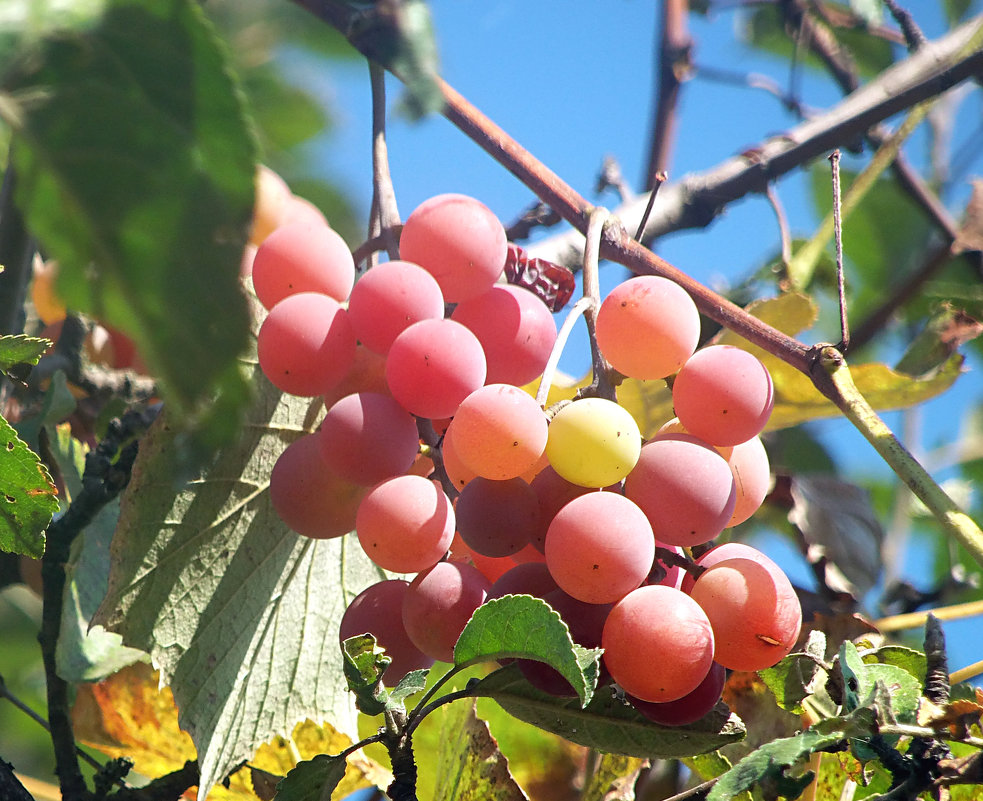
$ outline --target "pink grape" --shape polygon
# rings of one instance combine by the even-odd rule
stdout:
[[[355,483],[370,486],[407,472],[413,463],[419,449],[419,436],[415,419],[389,396],[371,392],[359,392],[344,397],[331,406],[322,421],[318,436],[325,464],[337,474]]]
[[[477,569],[490,582],[494,582],[515,566],[516,562],[509,557],[490,557],[482,555],[468,546],[457,531],[452,541],[450,549],[449,560],[469,564]]]
[[[456,502],[457,529],[461,537],[470,548],[484,556],[499,557],[515,554],[528,544],[531,536],[536,531],[539,518],[539,507],[536,495],[526,482],[520,478],[498,481],[476,477],[464,487]]]
[[[701,349],[689,359],[676,376],[672,390],[674,408],[682,424],[695,436],[713,445],[736,445],[758,435],[767,423],[774,403],[774,388],[768,369],[751,353],[731,345],[717,345]]]
[[[708,568],[726,560],[736,558],[744,558],[759,562],[770,570],[780,571],[779,566],[765,554],[759,550],[744,543],[733,541],[717,545],[696,559],[696,564],[701,567]],[[687,572],[684,578],[682,589],[689,594],[696,580],[692,574]]]
[[[448,428],[441,441],[441,451],[444,469],[452,485],[460,492],[469,482],[475,478],[476,474],[465,465],[459,455],[453,437],[452,431]]]
[[[397,572],[418,572],[428,569],[438,562],[448,550],[454,536],[456,519],[451,502],[435,482],[417,475],[403,475],[385,481],[372,488],[362,501],[357,514],[355,527],[361,546],[370,559],[380,567]]]
[[[316,292],[327,295],[340,302],[347,300],[354,284],[355,268],[351,253],[343,238],[326,224],[303,222],[289,222],[273,230],[259,246],[253,261],[252,278],[255,291],[260,301],[268,310],[288,296],[303,292]]]
[[[488,384],[469,394],[460,404],[449,426],[458,455],[467,468],[477,475],[490,479],[499,480],[514,478],[531,469],[543,455],[548,437],[548,421],[543,411],[533,397],[517,387],[507,384]]]
[[[319,539],[338,537],[354,530],[357,510],[368,489],[338,477],[327,468],[323,461],[317,437],[313,435],[304,435],[294,441],[280,454],[271,471],[269,489],[271,503],[278,516],[293,532]]]
[[[406,261],[390,261],[373,266],[358,280],[351,292],[348,309],[355,335],[363,345],[376,353],[387,354],[395,338],[410,325],[424,319],[441,319],[444,315],[444,300],[439,286],[433,276],[421,267]]]
[[[457,304],[450,318],[463,324],[473,332],[481,343],[487,358],[487,382],[513,384],[521,387],[542,375],[557,336],[556,324],[547,306],[533,293],[521,287],[506,284],[492,286],[489,290],[470,300]]]
[[[661,703],[652,703],[628,696],[628,700],[643,716],[656,723],[667,726],[681,726],[696,722],[712,710],[720,700],[726,678],[726,669],[717,662],[713,662],[709,671],[701,683],[691,692],[677,700]]]
[[[503,272],[507,251],[507,237],[502,224],[486,205],[473,198],[458,194],[442,194],[426,200],[415,209],[405,221],[400,237],[400,254],[402,259],[421,265],[435,277],[448,303],[460,303],[487,291]]]
[[[715,450],[692,437],[684,435],[675,435],[662,439],[652,440],[643,446],[637,464],[625,481],[625,495],[636,503],[646,514],[658,539],[671,545],[692,546],[707,542],[720,534],[730,518],[736,502],[734,479],[726,462]]]
[[[735,526],[749,519],[763,502],[771,487],[771,475],[768,457],[760,437],[755,437],[733,446],[731,454],[727,460],[733,474],[737,493],[735,509],[728,523],[728,527]]]
[[[454,645],[474,611],[484,602],[492,583],[473,566],[462,562],[446,561],[437,564],[416,576],[408,589],[402,605],[402,615],[405,628],[414,644],[427,655],[439,661],[452,662]]]
[[[486,371],[484,355],[479,342],[466,327],[449,319],[430,319],[417,322],[405,329],[393,342],[386,361],[386,380],[394,398],[413,415],[430,418],[452,417],[465,398],[484,384]]]
[[[655,276],[637,276],[617,285],[603,301],[597,313],[596,332],[598,347],[613,367],[624,375],[639,379],[660,379],[675,373],[694,352],[699,341],[701,326],[698,310],[687,292],[669,279]]]
[[[363,590],[349,605],[341,619],[339,635],[340,641],[362,634],[371,633],[378,643],[392,660],[383,675],[385,685],[394,686],[407,672],[432,667],[434,660],[424,654],[412,643],[402,623],[401,608],[409,582],[398,579],[379,581]]]
[[[713,628],[716,645],[716,660],[725,667],[736,670],[754,671],[772,666],[791,651],[798,637],[802,620],[801,606],[794,589],[781,569],[772,569],[760,561],[744,558],[734,558],[719,562],[700,575],[690,593],[690,597],[704,610]]]
[[[274,385],[284,392],[303,397],[311,397],[324,394],[344,379],[355,360],[355,340],[347,314],[337,301],[323,294],[306,292],[287,297],[270,310],[259,331],[257,341],[259,365],[266,376]]]
[[[562,507],[575,498],[593,491],[592,489],[571,482],[559,475],[551,466],[547,466],[533,478],[530,484],[538,499],[540,511],[539,524],[536,532],[531,539],[531,544],[541,552],[545,552],[545,543],[547,531],[551,522]]]
[[[617,601],[640,585],[647,577],[653,564],[655,543],[651,527],[643,512],[631,501],[620,494],[597,491],[577,497],[564,506],[555,516],[547,531],[545,553],[550,571],[560,588],[575,598],[584,602],[602,604]]]
[[[602,636],[603,660],[613,679],[629,694],[646,701],[659,703],[676,700],[695,690],[710,670],[714,657],[714,633],[707,615],[693,599],[681,591],[661,585],[648,585],[636,589],[614,605],[606,620]]]

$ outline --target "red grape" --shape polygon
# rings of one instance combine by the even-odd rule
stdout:
[[[605,623],[602,638],[603,660],[613,679],[629,694],[646,701],[661,703],[681,698],[694,690],[708,673],[714,658],[714,633],[706,614],[694,600],[681,591],[660,585],[648,585],[636,589],[614,605]]]
[[[370,392],[361,392],[344,397],[331,406],[322,421],[319,433],[319,440],[325,462],[331,470],[350,481],[368,486],[407,472],[413,463],[419,449],[419,437],[415,419],[389,396]]]
[[[419,574],[411,583],[402,605],[403,622],[412,641],[424,653],[439,661],[452,662],[454,645],[474,611],[485,601],[491,584],[473,565],[446,560]]]
[[[354,529],[357,509],[368,489],[343,479],[328,470],[323,461],[317,437],[313,435],[303,435],[290,444],[279,456],[271,472],[269,489],[272,506],[284,523],[295,532],[312,538],[330,538],[344,535]]]
[[[477,296],[489,289],[503,272],[507,250],[507,238],[502,224],[485,204],[468,196],[457,194],[442,194],[429,199],[416,208],[405,221],[400,237],[400,252],[403,259],[421,265],[435,277],[447,302],[458,303]]]
[[[545,553],[550,572],[564,591],[582,601],[599,604],[615,602],[639,586],[647,578],[653,563],[655,542],[650,525],[643,512],[631,501],[620,494],[598,491],[580,496],[569,502],[556,514],[547,531]]]
[[[260,328],[257,341],[259,363],[263,372],[272,383],[283,391],[297,396],[310,397],[323,394],[342,381],[354,362],[355,354],[355,340],[347,314],[337,301],[323,294],[307,292],[289,296],[273,307]]]
[[[368,587],[351,602],[342,617],[339,634],[341,641],[360,634],[371,633],[392,660],[382,676],[385,685],[394,686],[407,673],[413,670],[429,668],[435,661],[421,652],[411,641],[402,622],[401,608],[409,582],[397,579],[380,581]]]
[[[717,662],[713,662],[709,671],[701,683],[692,691],[679,699],[662,703],[652,703],[628,696],[628,700],[643,716],[656,723],[667,726],[681,726],[693,723],[705,716],[720,700],[726,677],[726,669]]]
[[[316,292],[327,295],[340,302],[347,300],[353,286],[355,274],[353,258],[346,243],[338,233],[325,224],[313,224],[306,222],[291,222],[282,225],[270,233],[260,245],[253,261],[252,272],[253,285],[257,296],[265,308],[269,309],[288,296],[303,292]]]
[[[466,327],[449,319],[428,319],[415,323],[404,330],[394,341],[388,354],[386,366],[386,379],[393,397],[413,415],[430,418],[452,417],[464,398],[484,384],[486,371],[484,355],[479,342]]]
[[[487,356],[487,383],[505,383],[520,386],[527,384],[542,374],[556,339],[557,331],[555,322],[547,307],[531,291],[512,285],[495,285],[486,292],[470,300],[458,304],[451,315],[452,319],[465,325],[477,336]]]
[[[489,479],[502,480],[516,477],[531,469],[543,455],[548,435],[548,420],[535,399],[519,388],[508,384],[488,384],[474,391],[461,402],[448,428],[452,433],[455,448],[460,459],[475,474]]]
[[[733,511],[736,499],[733,476],[726,462],[714,449],[691,437],[684,435],[675,436],[650,441],[642,447],[639,461],[625,481],[625,495],[636,503],[646,514],[658,539],[671,545],[691,546],[706,542],[718,536],[726,525]]]
[[[750,439],[761,432],[768,420],[774,403],[773,383],[766,367],[751,353],[731,345],[717,345],[701,349],[689,359],[676,376],[672,390],[674,408],[682,424],[695,436],[713,445],[735,445]]]
[[[383,568],[397,572],[418,572],[430,568],[442,558],[449,548],[455,532],[455,515],[451,502],[435,482],[417,475],[403,475],[380,483],[370,490],[359,507],[356,519],[356,531],[362,548],[373,562]]]
[[[802,620],[801,606],[794,589],[783,572],[760,561],[744,558],[734,558],[719,562],[700,575],[689,594],[704,610],[713,628],[716,645],[716,660],[726,667],[736,670],[754,671],[772,666],[789,653],[797,640]]]
[[[760,437],[755,437],[733,446],[731,454],[727,460],[733,474],[737,493],[735,509],[728,523],[728,527],[737,525],[749,519],[763,502],[771,487],[771,475],[768,457]]]
[[[348,309],[354,331],[359,341],[375,353],[386,354],[397,336],[410,325],[424,319],[438,319],[444,317],[444,301],[440,288],[432,275],[418,265],[404,261],[391,261],[376,265],[362,276],[351,291]]]
[[[457,529],[461,537],[471,549],[485,556],[496,557],[508,556],[516,553],[527,545],[538,524],[539,508],[536,495],[526,482],[519,478],[499,481],[476,477],[464,487],[456,502]]]

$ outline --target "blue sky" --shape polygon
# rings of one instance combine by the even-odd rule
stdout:
[[[619,202],[613,192],[597,197],[593,188],[604,157],[614,156],[631,186],[640,187],[651,113],[658,4],[644,0],[571,0],[556,2],[508,0],[437,0],[431,3],[444,78],[590,201],[611,207]],[[388,133],[393,178],[403,218],[422,200],[444,191],[464,192],[480,198],[508,224],[534,199],[530,191],[440,116],[413,123],[393,114]],[[796,124],[797,119],[768,93],[696,79],[684,85],[669,180],[709,169],[738,152]],[[738,281],[778,249],[779,235],[771,209],[761,197],[752,197],[734,204],[706,230],[671,235],[657,244],[658,253],[697,279],[712,286]],[[297,64],[298,77],[317,87],[331,108],[337,126],[332,136],[317,145],[317,160],[324,172],[346,187],[354,204],[366,210],[371,196],[370,103],[367,69],[355,62],[318,77]],[[731,8],[705,18],[689,17],[696,65],[764,73],[785,84],[788,70],[781,60],[754,52],[740,41],[744,13]],[[959,438],[959,411],[968,400],[983,398],[979,363],[952,391],[924,408],[921,440],[912,443],[916,450]],[[848,476],[886,475],[888,469],[846,421],[829,421],[816,426]],[[777,187],[794,235],[808,236],[816,223],[803,175],[783,177]],[[831,83],[806,70],[800,98],[810,107],[821,109],[841,99]],[[906,5],[930,38],[946,30],[939,3],[917,0]],[[973,639],[967,633],[983,633],[983,623],[972,621],[951,626],[953,668],[981,658],[957,645]],[[568,346],[561,367],[581,375],[590,363],[583,331]],[[792,578],[807,579],[807,571],[793,550],[776,541],[775,546]],[[965,130],[979,132],[981,105],[978,97],[964,104]],[[602,266],[602,286],[621,280],[620,266]],[[398,103],[400,86],[390,81],[390,104]],[[917,580],[919,554],[912,550],[911,577]],[[917,138],[910,155],[918,162],[924,158]],[[900,415],[888,416],[891,426],[900,424]],[[970,175],[982,172],[979,157]]]

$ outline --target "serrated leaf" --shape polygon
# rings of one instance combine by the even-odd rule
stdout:
[[[604,751],[646,758],[677,758],[707,752],[741,739],[745,733],[743,723],[735,716],[725,714],[720,705],[697,723],[680,727],[663,727],[648,721],[609,688],[598,693],[586,707],[581,707],[578,699],[556,697],[539,691],[523,679],[517,666],[509,665],[480,680],[473,688],[474,695],[492,698],[511,715],[579,744]]]
[[[817,682],[824,682],[825,672],[814,658],[797,652],[785,657],[772,667],[758,671],[759,675],[774,696],[779,707],[793,713],[800,714],[804,711],[802,703],[812,693]]]
[[[402,704],[406,698],[417,693],[424,691],[429,673],[429,669],[425,668],[411,671],[406,674],[401,678],[396,686],[389,691],[389,697],[393,703]]]
[[[292,533],[271,506],[268,489],[273,464],[286,445],[316,425],[310,400],[281,395],[251,362],[257,395],[237,443],[222,450],[207,470],[183,486],[176,479],[181,462],[176,443],[182,434],[172,426],[166,408],[143,440],[121,508],[120,523],[113,541],[109,592],[94,620],[123,635],[124,643],[149,652],[175,696],[182,726],[194,737],[203,777],[199,796],[276,732],[284,733],[302,719],[327,720],[344,733],[356,736],[355,711],[344,677],[337,630],[347,599],[382,577],[351,537],[315,541]]]
[[[0,373],[7,373],[20,366],[31,366],[36,365],[43,354],[51,345],[51,340],[20,334],[18,335],[0,335]]]
[[[862,655],[863,661],[868,664],[877,663],[897,666],[910,674],[920,683],[924,683],[927,669],[925,654],[917,650],[898,645],[886,645],[875,649]]]
[[[439,750],[435,756],[437,763],[436,788],[433,797],[435,801],[528,801],[528,797],[518,785],[510,773],[507,759],[501,752],[486,722],[477,717],[474,699],[469,702],[452,704],[445,708],[442,721]]]
[[[600,650],[582,648],[573,642],[568,628],[558,613],[541,599],[526,595],[508,595],[487,602],[477,609],[460,636],[454,650],[455,665],[460,666],[507,657],[531,659],[547,663],[556,669],[571,684],[584,706],[591,700],[597,680]]]
[[[392,660],[376,642],[375,637],[371,633],[347,638],[342,644],[343,667],[348,686],[354,695],[358,709],[365,714],[372,716],[380,714],[386,710],[389,694],[381,683],[382,676]]]
[[[44,533],[58,507],[57,490],[40,459],[17,434],[7,420],[0,416],[0,550],[39,559],[44,553],[45,538]]]
[[[844,738],[840,732],[821,733],[813,728],[791,737],[779,739],[763,745],[739,761],[731,770],[720,776],[707,797],[707,801],[725,801],[761,782],[768,778],[774,779],[783,776],[785,768],[794,765],[817,750],[833,744]]]
[[[30,228],[60,265],[58,293],[71,307],[116,326],[134,339],[144,359],[163,385],[172,408],[201,424],[206,443],[234,435],[240,407],[246,402],[246,386],[234,362],[249,342],[247,306],[237,281],[252,212],[255,149],[237,88],[226,69],[225,57],[198,4],[192,0],[163,0],[151,4],[130,0],[109,0],[97,27],[59,31],[44,39],[34,57],[20,61],[2,77],[0,111],[20,141],[11,153],[18,174],[17,199]],[[217,389],[223,392],[223,402],[213,408],[207,401]]]
[[[275,801],[324,801],[330,797],[344,777],[346,769],[346,758],[321,754],[308,761],[298,763],[277,786]]]

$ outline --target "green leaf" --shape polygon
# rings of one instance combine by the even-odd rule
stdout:
[[[36,365],[43,354],[52,344],[49,339],[39,338],[20,334],[18,335],[0,335],[0,373],[8,374],[15,378],[24,378],[19,374],[27,367]]]
[[[74,0],[68,3],[58,0],[4,0],[3,13],[0,17],[0,72],[6,70],[10,62],[17,58],[22,58],[44,37],[60,31],[90,27],[98,21],[105,5],[105,0]]]
[[[47,426],[53,426],[67,419],[77,409],[77,402],[68,385],[64,371],[58,370],[52,376],[50,384],[45,392],[40,411],[35,415],[26,418],[19,422],[16,427],[20,437],[31,446],[37,448],[41,429]]]
[[[428,113],[440,111],[443,106],[443,96],[437,81],[437,51],[429,9],[424,0],[405,0],[399,3],[367,9],[354,23],[349,38],[353,45],[369,59],[376,62],[400,78],[408,90],[405,103],[412,117],[418,118]]]
[[[524,793],[510,773],[507,759],[501,752],[485,721],[477,718],[474,700],[469,703],[454,703],[445,708],[442,721],[439,752],[435,755],[437,762],[436,789],[433,795],[434,801],[528,801],[528,796]]]
[[[913,649],[898,645],[887,645],[875,649],[862,655],[863,661],[868,664],[879,663],[895,666],[904,670],[916,679],[920,684],[924,683],[927,669],[926,657],[924,653]]]
[[[844,738],[841,732],[821,733],[813,728],[791,737],[778,739],[765,744],[739,761],[731,770],[719,777],[707,797],[707,801],[724,801],[767,780],[774,782],[784,777],[786,768],[803,760],[815,751],[833,745]]]
[[[576,743],[603,751],[647,758],[678,758],[707,752],[741,739],[746,734],[743,724],[736,716],[725,713],[721,705],[698,722],[683,727],[663,727],[648,721],[610,688],[598,693],[585,708],[574,698],[560,698],[539,691],[524,680],[518,667],[514,664],[496,671],[479,681],[472,689],[477,696],[492,698],[511,715]]]
[[[605,753],[598,756],[594,772],[588,776],[579,801],[635,801],[635,785],[641,770],[649,764],[645,759],[623,755]]]
[[[804,710],[801,702],[814,692],[817,681],[824,683],[826,672],[818,665],[814,659],[804,654],[789,654],[776,665],[758,672],[761,678],[773,694],[779,707],[795,714],[801,714]]]
[[[321,754],[310,760],[300,762],[278,783],[275,801],[323,801],[330,798],[333,791],[344,778],[346,769],[346,761],[344,757]]]
[[[225,56],[196,1],[164,0],[150,4],[133,0],[112,0],[96,28],[60,32],[46,38],[36,56],[22,61],[2,78],[0,112],[17,134],[12,160],[18,173],[17,198],[31,229],[61,266],[58,291],[69,306],[117,327],[132,337],[155,376],[161,381],[172,409],[202,424],[205,443],[234,434],[247,387],[234,362],[248,344],[248,306],[239,286],[239,266],[252,214],[255,148],[236,85],[227,71]],[[216,389],[224,396],[210,407]]]
[[[924,375],[947,362],[962,344],[978,336],[983,330],[983,324],[963,312],[946,305],[933,312],[920,332],[910,344],[894,369],[913,376]]]
[[[411,671],[404,675],[393,689],[389,691],[390,700],[394,703],[398,704],[402,704],[407,697],[426,690],[426,684],[429,673],[429,669],[419,669]]]
[[[40,459],[17,434],[12,426],[0,415],[0,551],[4,551],[39,558],[43,555],[45,542],[44,533],[58,507],[57,490]]]
[[[182,727],[191,734],[199,754],[202,776],[200,796],[277,731],[288,731],[302,719],[325,720],[357,740],[354,706],[344,678],[337,628],[348,599],[382,577],[352,537],[315,541],[290,532],[275,513],[269,498],[269,474],[277,457],[289,443],[318,424],[310,400],[281,395],[250,362],[257,393],[237,442],[218,453],[208,469],[183,486],[175,478],[182,463],[175,447],[181,433],[171,423],[166,409],[143,439],[128,488],[122,499],[119,526],[113,541],[109,591],[94,620],[123,635],[124,644],[149,652],[175,696]]]
[[[348,686],[355,696],[358,709],[363,713],[371,716],[381,714],[387,709],[389,696],[381,681],[383,673],[392,661],[376,643],[375,637],[369,633],[348,638],[342,643],[343,667]]]
[[[573,642],[568,628],[559,614],[541,599],[526,595],[508,595],[487,602],[477,609],[460,636],[454,650],[454,663],[459,666],[509,657],[532,659],[550,664],[571,684],[584,706],[591,700],[597,680],[600,650],[582,648]]]
[[[875,708],[880,722],[888,722],[892,717],[901,722],[914,722],[924,681],[906,669],[895,664],[874,661],[865,663],[853,643],[848,641],[842,644],[839,654],[839,669],[844,680],[844,707],[848,712],[863,707]]]

